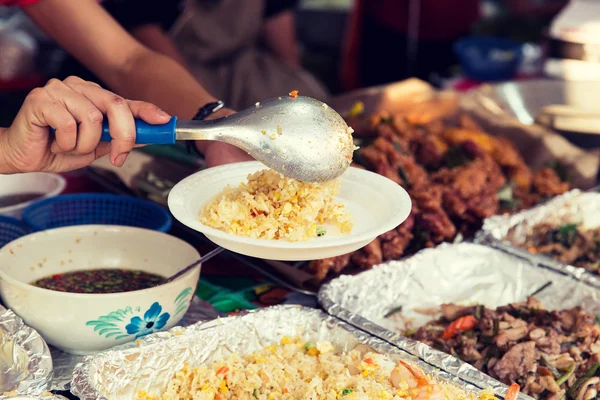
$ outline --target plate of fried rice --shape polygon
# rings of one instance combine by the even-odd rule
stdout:
[[[185,178],[171,190],[168,201],[169,208],[175,218],[185,225],[204,234],[209,240],[222,247],[237,253],[265,259],[289,261],[311,260],[337,256],[349,253],[364,247],[378,236],[397,227],[407,218],[411,210],[411,201],[407,192],[398,184],[380,175],[364,170],[350,167],[338,180],[322,183],[308,183],[289,178],[267,168],[258,161],[224,165],[204,170]]]

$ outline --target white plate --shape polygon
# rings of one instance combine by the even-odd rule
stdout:
[[[171,191],[168,200],[169,208],[175,218],[185,225],[204,234],[209,240],[222,247],[237,253],[264,259],[288,261],[314,260],[346,254],[362,248],[380,235],[400,225],[408,216],[411,210],[411,201],[409,195],[401,186],[382,176],[365,170],[350,168],[341,178],[341,187],[337,200],[345,204],[352,215],[354,226],[350,235],[335,234],[328,228],[328,235],[301,242],[292,242],[285,240],[273,240],[255,239],[224,232],[202,224],[199,219],[201,209],[228,185],[235,187],[246,181],[248,175],[266,168],[263,164],[256,162],[244,162],[207,169],[192,175],[179,182]]]

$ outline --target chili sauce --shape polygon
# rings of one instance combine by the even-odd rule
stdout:
[[[33,285],[38,287],[61,292],[97,294],[102,293],[118,293],[134,291],[149,288],[159,285],[165,278],[155,274],[137,270],[115,269],[90,269],[57,274],[42,278],[31,283]]]

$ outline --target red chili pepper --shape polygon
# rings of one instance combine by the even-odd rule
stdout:
[[[364,361],[365,363],[370,365],[374,364],[374,362],[372,358],[366,358]]]
[[[514,383],[509,387],[503,400],[517,400],[520,391],[520,387],[518,384]]]
[[[477,324],[477,320],[473,315],[468,315],[459,318],[452,322],[445,330],[442,335],[442,339],[447,340],[452,338],[460,332],[469,330],[474,328]]]

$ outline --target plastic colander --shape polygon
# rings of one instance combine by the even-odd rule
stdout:
[[[13,218],[2,216],[0,216],[0,248],[12,241],[17,239],[30,233],[30,228],[23,222]]]
[[[107,194],[75,194],[59,196],[38,202],[26,208],[23,214],[23,220],[35,231],[75,225],[116,225],[137,227],[164,232],[168,231],[172,224],[172,219],[168,211],[152,202],[131,197]]]

